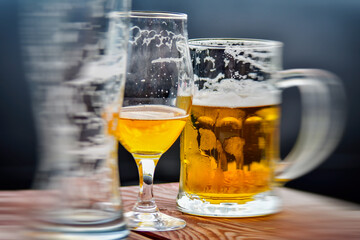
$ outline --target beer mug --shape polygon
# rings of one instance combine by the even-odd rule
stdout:
[[[268,40],[240,39],[194,39],[189,42],[194,71],[195,89],[192,110],[181,137],[181,164],[180,185],[177,200],[177,207],[183,212],[196,215],[223,217],[244,217],[265,215],[278,212],[281,208],[281,201],[274,191],[275,186],[304,174],[319,165],[336,147],[343,129],[344,121],[344,94],[342,84],[334,75],[326,71],[313,69],[295,69],[282,71],[282,43]],[[293,149],[284,160],[280,160],[279,139],[281,104],[281,91],[290,87],[298,87],[301,93],[302,107],[302,119],[299,136]]]

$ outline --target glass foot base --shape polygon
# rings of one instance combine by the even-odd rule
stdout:
[[[45,232],[39,231],[37,232],[33,231],[25,234],[26,239],[37,240],[85,240],[83,239],[90,240],[115,240],[126,239],[129,234],[128,230],[125,229],[122,231],[106,233],[92,233],[94,232],[88,233],[71,233],[49,232]]]
[[[74,211],[59,211],[48,213],[46,217],[35,219],[29,227],[28,235],[28,239],[51,240],[69,240],[67,239],[76,240],[96,240],[100,239],[105,240],[113,240],[124,239],[128,236],[130,232],[127,228],[122,212],[114,213],[110,214],[103,211],[89,210],[80,210]]]
[[[177,230],[185,227],[186,223],[183,219],[175,218],[159,212],[151,213],[141,213],[132,211],[125,213],[125,216],[127,223],[128,228],[135,231],[164,231]]]
[[[212,204],[204,200],[202,200],[197,196],[193,196],[189,194],[183,193],[179,194],[177,201],[177,205],[179,210],[185,213],[195,215],[211,217],[225,217],[230,218],[263,216],[279,212],[281,209],[281,201],[279,197],[273,194],[273,192],[265,192],[255,196],[253,201],[248,202],[244,204],[232,203],[227,201],[223,203],[217,204]]]

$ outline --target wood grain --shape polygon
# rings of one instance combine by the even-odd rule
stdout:
[[[172,183],[170,184],[159,184],[154,186],[154,192],[157,204],[161,211],[172,216],[182,218],[187,222],[187,226],[183,229],[175,231],[163,232],[141,233],[152,239],[158,239],[155,237],[161,237],[161,239],[187,239],[191,240],[200,239],[272,239],[360,239],[360,206],[353,204],[317,195],[284,188],[278,190],[284,201],[284,207],[282,212],[270,216],[250,218],[214,218],[194,216],[182,213],[177,210],[175,200],[178,189],[178,183]],[[137,196],[138,187],[122,187],[122,194],[125,210],[130,210],[136,200]]]
[[[289,189],[278,189],[284,201],[284,207],[282,212],[270,216],[251,218],[214,218],[194,216],[182,213],[177,210],[175,200],[178,189],[178,183],[154,185],[154,192],[158,206],[162,212],[183,219],[187,222],[187,226],[182,230],[163,232],[132,232],[127,239],[134,240],[142,240],[157,239],[161,240],[172,239],[196,240],[217,239],[242,240],[263,239],[360,239],[360,206],[331,198]],[[28,214],[35,206],[46,204],[46,201],[39,202],[39,191],[0,191],[0,240],[24,240],[23,233],[24,225],[30,221]],[[121,187],[124,210],[128,211],[132,208],[137,198],[138,186]]]

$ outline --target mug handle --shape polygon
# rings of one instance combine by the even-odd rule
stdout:
[[[278,89],[285,89],[291,87],[298,87],[301,93],[302,113],[301,123],[299,135],[293,148],[283,161],[279,161],[276,166],[275,177],[275,181],[280,185],[290,180],[298,177],[310,171],[316,167],[326,159],[330,155],[337,145],[343,132],[346,112],[345,107],[345,94],[343,86],[340,80],[333,74],[327,71],[316,69],[291,69],[277,72],[275,77],[274,84]]]

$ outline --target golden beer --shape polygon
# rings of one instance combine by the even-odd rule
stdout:
[[[242,107],[232,107],[210,106],[193,105],[190,117],[185,126],[181,139],[181,166],[180,191],[189,196],[196,196],[203,200],[213,204],[224,203],[228,202],[241,204],[251,200],[254,195],[270,189],[273,176],[274,160],[279,159],[279,121],[280,109],[278,104],[271,105]]]
[[[113,133],[125,148],[130,152],[135,154],[152,155],[159,155],[165,152],[177,139],[184,127],[188,116],[185,110],[179,108],[159,105],[139,105],[137,106],[123,107],[117,119],[116,129]]]

